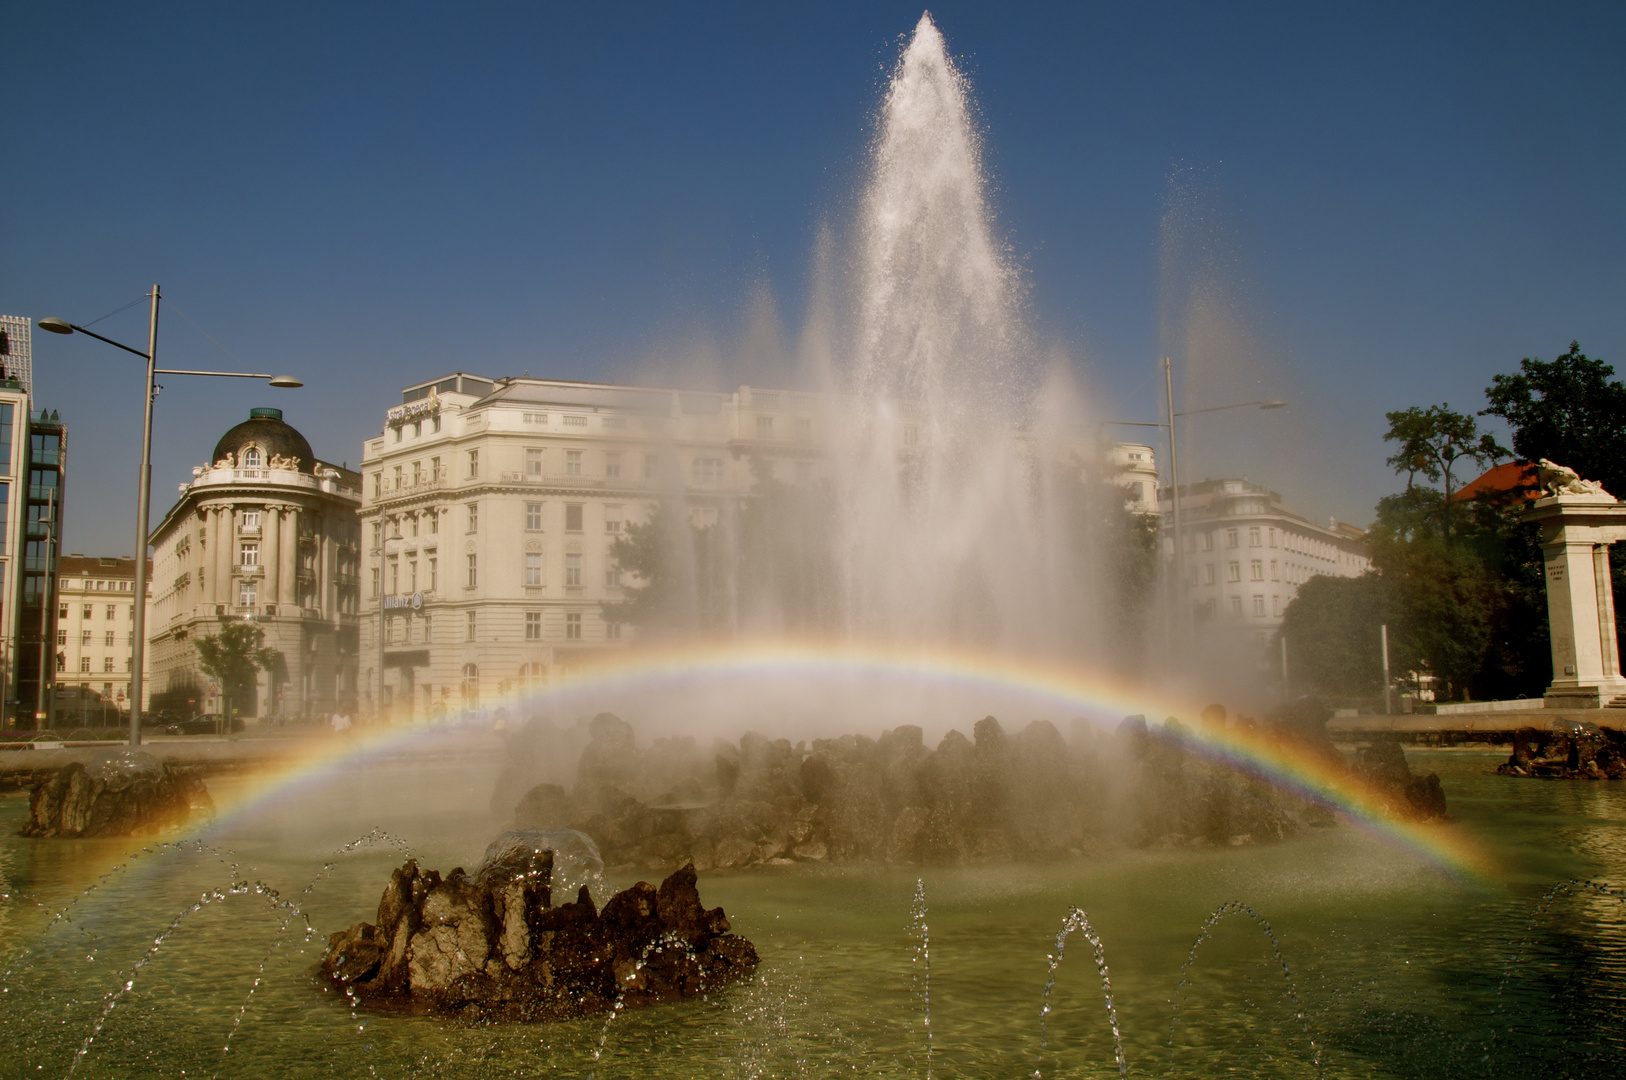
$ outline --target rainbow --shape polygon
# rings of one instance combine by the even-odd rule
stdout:
[[[1163,695],[1075,667],[951,648],[907,649],[890,646],[775,641],[758,643],[641,647],[614,654],[590,669],[556,677],[548,688],[514,691],[486,708],[503,707],[515,721],[537,714],[573,717],[615,707],[619,698],[641,701],[640,711],[656,712],[703,687],[724,697],[743,684],[778,689],[781,694],[804,694],[808,688],[835,684],[932,695],[934,700],[954,703],[950,715],[934,705],[933,718],[947,718],[968,730],[986,702],[1055,721],[1081,718],[1111,729],[1126,715],[1145,714],[1154,725],[1166,715],[1185,719],[1190,748],[1207,759],[1236,766],[1278,787],[1324,803],[1352,823],[1456,879],[1473,882],[1489,875],[1485,855],[1450,824],[1415,824],[1393,820],[1382,796],[1323,758],[1244,730],[1209,731],[1191,723],[1204,703]],[[445,726],[422,725],[357,729],[350,738],[313,738],[295,755],[257,772],[229,804],[219,806],[213,829],[260,812],[358,766],[429,746],[448,738]],[[635,711],[624,714],[647,736],[646,717]],[[826,734],[842,734],[859,725],[849,720],[846,726]]]

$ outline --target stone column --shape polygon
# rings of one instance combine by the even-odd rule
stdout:
[[[236,602],[232,593],[232,574],[231,569],[235,556],[234,519],[234,508],[229,504],[220,508],[217,517],[215,560],[215,573],[218,586],[219,603],[230,606]]]
[[[282,507],[268,503],[264,508],[262,516],[261,547],[262,586],[259,595],[260,604],[278,604],[277,587],[279,572],[280,522]],[[278,607],[279,618],[285,613]]]
[[[282,537],[277,598],[278,605],[288,605],[298,614],[297,580],[299,545],[298,526],[299,508],[295,506],[284,506],[282,518]]]
[[[1553,680],[1545,695],[1547,708],[1598,709],[1626,692],[1626,679],[1621,673],[1608,555],[1611,543],[1626,540],[1626,505],[1606,495],[1568,494],[1538,500],[1526,517],[1541,523],[1553,669]]]

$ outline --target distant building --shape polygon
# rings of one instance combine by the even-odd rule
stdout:
[[[25,395],[32,396],[31,321],[25,317],[0,315],[0,380],[17,381]]]
[[[458,372],[407,387],[363,452],[362,535],[367,577],[361,631],[362,694],[402,722],[491,701],[515,688],[544,685],[556,673],[586,664],[630,641],[633,631],[605,618],[605,605],[624,600],[623,576],[612,555],[615,540],[659,498],[681,490],[695,522],[716,521],[720,507],[750,490],[762,470],[782,483],[803,484],[819,478],[825,453],[819,429],[830,403],[822,394],[741,386],[731,392],[706,392],[528,378],[494,379]],[[1155,511],[1156,467],[1150,446],[1121,444],[1110,449],[1113,473],[1130,491],[1130,503]],[[900,454],[911,453],[917,429],[904,423],[897,432]]]
[[[133,644],[135,559],[127,557],[88,557],[77,553],[61,556],[57,573],[56,665],[55,692],[78,700],[95,694],[121,709],[127,708]]]
[[[356,700],[360,475],[316,459],[307,440],[273,408],[257,408],[219,439],[209,464],[200,466],[151,536],[154,569],[148,635],[148,694],[152,707],[183,711],[189,699],[198,713],[220,709],[221,701],[198,665],[195,641],[234,619],[251,619],[263,632],[263,643],[282,654],[278,669],[261,673],[254,701],[233,704],[241,715],[289,718],[323,716]]]
[[[1333,520],[1323,528],[1287,508],[1275,492],[1243,479],[1222,479],[1181,486],[1180,502],[1185,576],[1183,591],[1199,620],[1228,624],[1250,635],[1257,647],[1268,647],[1282,623],[1282,615],[1302,583],[1317,575],[1359,577],[1372,567],[1363,544],[1364,530]],[[1166,487],[1160,494],[1166,558],[1174,562],[1172,504]]]

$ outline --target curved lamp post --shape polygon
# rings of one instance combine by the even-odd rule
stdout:
[[[158,284],[151,289],[148,348],[145,352],[113,340],[60,318],[48,317],[37,320],[36,325],[46,331],[67,335],[78,332],[143,358],[147,361],[141,458],[138,490],[135,598],[133,612],[130,694],[130,745],[137,746],[141,740],[140,726],[144,664],[144,637],[151,468],[150,453],[156,374],[265,379],[276,388],[297,388],[304,384],[292,375],[156,368],[156,341],[160,294]]]

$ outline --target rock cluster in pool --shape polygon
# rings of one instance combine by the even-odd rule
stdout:
[[[483,1020],[552,1020],[624,1006],[651,1004],[708,992],[754,970],[759,959],[750,941],[732,933],[722,908],[705,909],[699,899],[694,866],[680,867],[656,887],[642,881],[614,895],[598,910],[587,884],[579,886],[574,901],[552,905],[553,852],[547,833],[515,829],[496,840],[473,876],[457,867],[444,877],[411,861],[394,871],[380,902],[376,923],[362,923],[331,935],[319,976],[362,1004],[383,1009],[462,1015]]]
[[[186,824],[194,815],[213,815],[213,802],[195,770],[172,760],[160,761],[145,752],[123,749],[103,752],[88,765],[72,762],[36,783],[31,792],[29,815],[19,834],[26,836],[79,838],[148,835]]]
[[[492,808],[522,826],[574,828],[593,836],[608,864],[663,869],[691,862],[702,870],[800,862],[987,863],[1075,857],[1113,846],[1240,845],[1277,841],[1334,820],[1328,808],[1283,791],[1247,768],[1206,757],[1189,730],[1172,720],[1158,728],[1132,716],[1112,735],[1080,723],[1069,742],[1050,723],[1036,722],[1012,736],[991,716],[974,724],[972,739],[952,730],[932,750],[918,726],[899,726],[875,739],[853,735],[798,744],[747,733],[737,744],[718,739],[706,754],[691,738],[663,739],[641,748],[630,725],[606,712],[575,732],[536,719],[510,737],[508,768],[498,782]],[[1325,737],[1324,712],[1310,706],[1287,711],[1249,736],[1322,756],[1386,789],[1395,782],[1391,810],[1401,818],[1443,817],[1445,800],[1437,779],[1417,778],[1418,800],[1405,796],[1412,778],[1397,745],[1353,769]],[[584,735],[573,784],[535,781],[576,754],[570,738]]]
[[[1626,779],[1626,735],[1588,722],[1579,722],[1560,718],[1551,722],[1548,731],[1526,726],[1512,733],[1513,749],[1508,761],[1498,766],[1498,772],[1505,775],[1559,779]]]

